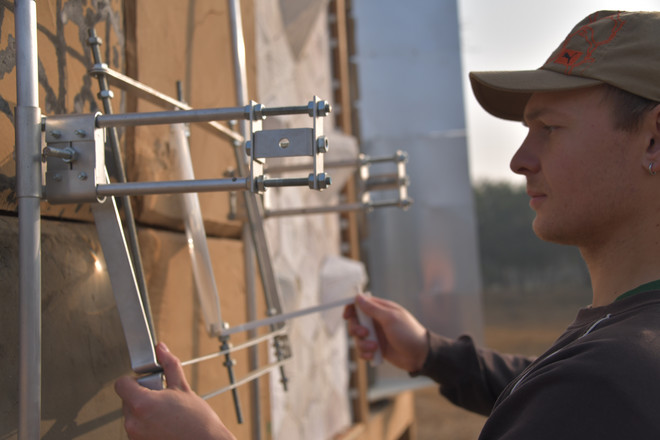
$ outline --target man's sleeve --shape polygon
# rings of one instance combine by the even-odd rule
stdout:
[[[521,356],[500,354],[490,350],[477,348],[470,336],[462,336],[454,340],[432,333],[428,331],[429,353],[422,369],[411,374],[412,376],[425,375],[440,384],[440,392],[453,403],[468,410],[484,415],[489,415],[499,395],[509,382],[517,377],[534,359]]]

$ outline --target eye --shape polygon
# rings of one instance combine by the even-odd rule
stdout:
[[[549,125],[543,125],[543,130],[549,134],[553,133],[558,128],[557,126]]]

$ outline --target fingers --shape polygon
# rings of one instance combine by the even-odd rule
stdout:
[[[164,343],[160,342],[156,347],[156,353],[158,361],[163,368],[167,383],[167,388],[174,388],[186,391],[190,391],[190,388],[185,377],[184,371],[178,358],[172,354]]]
[[[115,390],[118,396],[125,402],[130,402],[134,400],[138,396],[147,391],[139,385],[135,379],[129,376],[124,376],[115,381]]]

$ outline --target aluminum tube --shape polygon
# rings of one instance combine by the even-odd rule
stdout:
[[[141,195],[163,194],[197,192],[230,191],[238,191],[248,189],[248,182],[246,178],[233,178],[229,179],[211,179],[170,181],[116,183],[97,185],[97,195],[101,197],[108,196]]]
[[[153,125],[164,124],[217,121],[222,120],[234,120],[249,119],[249,107],[236,107],[234,108],[220,108],[198,109],[171,111],[155,112],[131,113],[107,115],[100,115],[97,117],[96,124],[98,128],[125,126]],[[264,116],[289,115],[308,113],[307,107],[280,107],[278,108],[264,108],[259,112]]]
[[[230,23],[232,35],[233,53],[235,72],[235,80],[236,100],[239,105],[247,102],[248,98],[247,75],[245,49],[240,0],[228,0]],[[246,285],[246,307],[248,321],[255,320],[257,315],[256,296],[255,246],[249,225],[245,224],[242,234],[244,249],[245,279]],[[261,400],[258,377],[251,385],[250,392],[251,396],[252,428],[255,440],[262,440],[262,418],[260,402]],[[248,354],[250,370],[256,370],[259,365],[259,359],[258,346],[250,347]],[[244,149],[240,147],[241,143],[235,143],[235,154],[239,169],[243,168],[246,160]],[[238,121],[240,133],[245,140],[247,134],[247,124],[245,120]],[[257,334],[256,330],[247,333],[249,338],[255,338]],[[244,196],[248,204],[248,198],[254,196],[245,192]]]
[[[223,329],[223,335],[228,336],[237,333],[244,332],[261,327],[284,323],[289,320],[299,317],[321,312],[330,309],[348,305],[355,301],[355,296],[347,297],[320,305],[310,307],[287,313],[283,313],[265,318],[260,320],[249,322],[226,329]]]
[[[41,113],[39,108],[38,89],[37,35],[36,2],[32,0],[15,0],[15,7],[17,102],[15,118],[16,165],[17,191],[19,223],[19,293],[20,337],[19,378],[19,417],[18,436],[19,440],[37,440],[40,435],[41,393],[41,235],[40,214],[41,177],[40,147],[41,135]]]
[[[150,125],[197,122],[204,122],[222,120],[232,120],[236,119],[249,118],[249,109],[242,107],[240,108],[222,108],[200,109],[156,112],[132,113],[105,115],[99,115],[96,120],[96,124],[98,128],[109,127]]]

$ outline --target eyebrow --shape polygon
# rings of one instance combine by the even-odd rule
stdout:
[[[564,114],[560,111],[559,111],[546,107],[542,107],[532,111],[528,113],[523,114],[523,118],[522,122],[524,126],[528,126],[528,122],[540,119],[542,115],[549,114],[555,114],[561,116]]]

